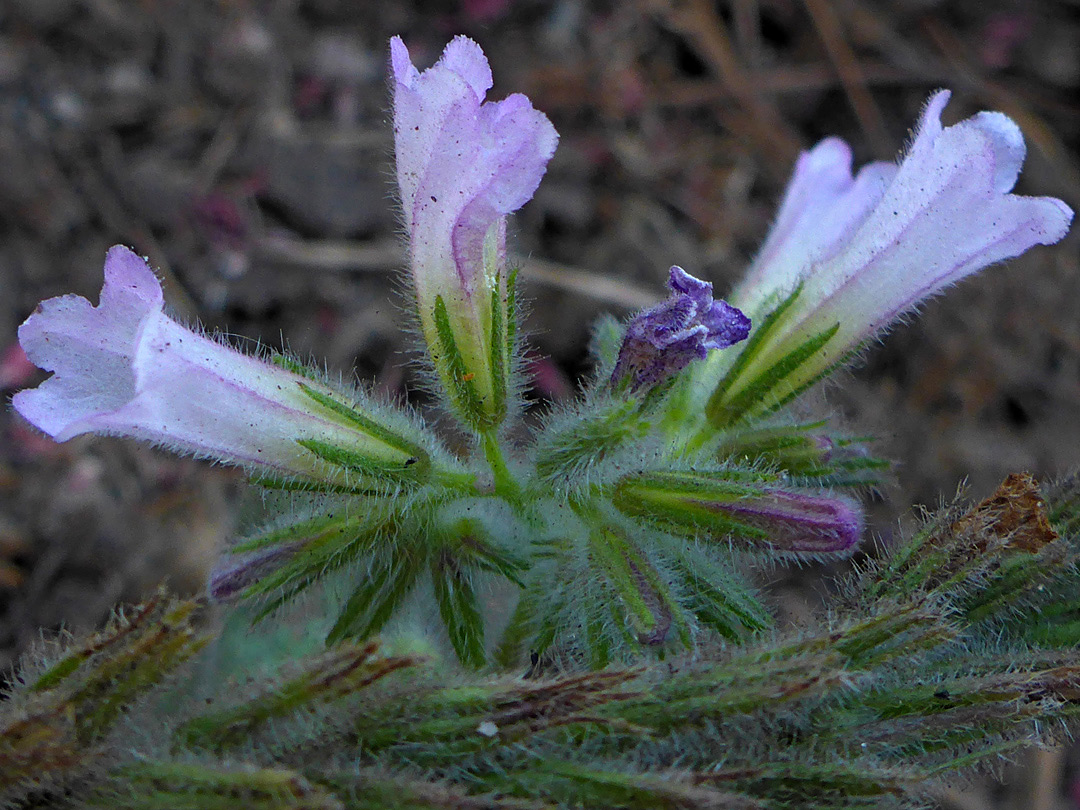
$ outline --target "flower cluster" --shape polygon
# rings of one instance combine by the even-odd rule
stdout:
[[[414,592],[433,595],[449,641],[463,664],[479,667],[493,657],[507,665],[550,649],[602,666],[630,648],[693,644],[696,634],[713,631],[735,640],[768,625],[771,618],[741,570],[755,561],[842,555],[857,547],[864,522],[851,489],[871,482],[879,462],[839,431],[769,417],[919,302],[982,267],[1063,238],[1073,214],[1060,200],[1012,195],[1025,150],[1017,125],[1000,113],[983,113],[946,128],[939,121],[949,93],[932,95],[907,154],[898,165],[874,163],[852,176],[850,149],[832,138],[801,156],[772,231],[729,303],[713,299],[712,285],[672,266],[667,300],[597,334],[597,363],[605,370],[578,402],[551,416],[529,443],[510,444],[503,424],[522,413],[517,295],[505,248],[506,217],[531,199],[559,140],[552,123],[522,95],[487,102],[492,73],[478,44],[457,36],[434,66],[420,73],[399,37],[390,44],[397,171],[416,316],[430,368],[429,383],[471,444],[460,456],[448,452],[433,429],[407,410],[334,386],[286,357],[249,357],[166,316],[161,286],[146,262],[122,246],[108,251],[100,306],[71,295],[45,301],[19,330],[27,357],[54,376],[13,399],[19,414],[60,442],[85,433],[124,435],[247,468],[259,484],[310,492],[316,507],[241,541],[210,583],[213,597],[265,598],[271,610],[343,566],[354,565],[353,590],[337,618],[328,641],[377,633]],[[521,595],[498,646],[487,642],[479,585],[492,576],[515,584]]]

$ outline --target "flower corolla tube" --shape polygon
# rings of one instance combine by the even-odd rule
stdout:
[[[721,422],[732,415],[732,407],[751,386],[772,385],[772,400],[779,402],[808,385],[928,297],[988,265],[1020,255],[1036,244],[1052,244],[1066,235],[1073,211],[1059,199],[1012,194],[1026,151],[1018,125],[1000,112],[983,112],[949,127],[942,126],[941,115],[951,93],[940,90],[928,100],[909,150],[898,164],[874,162],[852,175],[850,148],[840,139],[828,138],[800,157],[773,226],[761,250],[729,300],[753,318],[758,335],[735,380],[728,378],[709,403],[710,418]],[[710,360],[714,376],[721,376],[731,356]]]
[[[97,308],[80,296],[68,295],[44,301],[19,329],[19,340],[31,361],[54,375],[35,388],[16,393],[13,407],[28,421],[60,442],[85,433],[124,435],[159,444],[175,450],[246,467],[257,474],[347,484],[371,477],[415,476],[426,471],[430,457],[424,448],[359,412],[319,382],[242,353],[183,326],[165,315],[161,284],[144,260],[125,247],[115,246],[106,254],[105,281]]]
[[[506,217],[532,198],[559,141],[552,123],[522,94],[514,94],[497,103],[484,100],[493,83],[490,67],[478,44],[461,35],[448,44],[439,62],[421,73],[413,65],[403,41],[396,36],[391,42],[395,154],[412,281],[421,329],[432,362],[457,413],[479,430],[497,424],[505,414],[513,357],[513,291],[506,260]]]

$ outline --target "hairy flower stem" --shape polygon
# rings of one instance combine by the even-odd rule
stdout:
[[[433,478],[439,483],[450,489],[474,492],[477,488],[476,475],[467,471],[456,470],[445,468],[437,467],[432,470]]]
[[[497,438],[496,431],[492,429],[484,432],[482,436],[482,446],[485,457],[492,471],[493,476],[495,493],[512,503],[520,503],[522,493],[521,486],[508,467],[505,456]]]

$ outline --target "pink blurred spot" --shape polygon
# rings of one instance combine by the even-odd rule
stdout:
[[[20,388],[26,386],[37,371],[37,367],[28,359],[21,346],[17,343],[12,343],[0,355],[0,389]]]
[[[462,13],[473,22],[489,22],[505,14],[510,5],[509,0],[462,0]]]
[[[574,394],[574,387],[565,373],[549,358],[541,356],[528,358],[527,363],[528,374],[538,393],[547,398],[554,401],[561,401],[571,398]]]
[[[1080,779],[1075,779],[1069,784],[1068,794],[1074,808],[1080,809]]]
[[[14,457],[23,461],[31,461],[37,459],[48,459],[61,457],[67,455],[67,449],[35,429],[17,413],[12,416],[11,422],[7,430],[7,443]]]
[[[296,112],[302,117],[310,117],[314,115],[322,108],[330,94],[330,83],[317,76],[303,76],[296,81],[293,97],[293,102]]]
[[[1016,48],[1030,35],[1032,28],[1031,22],[1027,14],[1001,13],[991,17],[985,25],[981,39],[980,58],[985,67],[999,69],[1008,67],[1012,64]]]
[[[238,249],[244,246],[248,238],[250,229],[247,216],[235,199],[223,193],[215,191],[196,198],[191,203],[191,212],[196,225],[203,231],[207,239],[212,243]]]

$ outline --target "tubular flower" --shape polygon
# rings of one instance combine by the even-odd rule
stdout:
[[[900,164],[872,163],[852,177],[850,149],[839,139],[826,139],[800,158],[769,237],[731,300],[755,319],[756,329],[745,354],[714,392],[707,410],[713,424],[723,424],[754,410],[750,402],[771,405],[788,399],[920,302],[987,265],[1020,255],[1035,244],[1052,244],[1066,235],[1073,211],[1059,199],[1011,195],[1026,152],[1022,136],[1015,123],[999,112],[983,112],[947,128],[939,120],[950,94],[942,90],[931,97],[923,113],[910,148]],[[720,358],[710,365],[717,377],[732,366]]]
[[[677,374],[695,360],[705,360],[710,349],[725,348],[745,339],[750,331],[750,321],[742,312],[723,301],[713,301],[712,284],[695,278],[676,265],[670,268],[668,287],[671,293],[667,301],[638,313],[629,324],[612,375],[611,384],[614,389],[627,384],[632,391],[653,387]]]
[[[488,63],[477,43],[460,35],[450,42],[438,63],[421,74],[414,66],[400,37],[391,40],[395,145],[398,181],[409,248],[412,281],[422,330],[433,363],[457,413],[479,430],[497,424],[505,414],[514,327],[512,279],[508,278],[505,250],[506,216],[532,198],[559,139],[550,121],[519,93],[498,102],[484,102],[493,80]]]
[[[125,247],[115,245],[107,254],[100,305],[95,307],[82,297],[71,295],[45,300],[19,329],[20,342],[30,360],[54,375],[35,389],[19,392],[12,400],[18,413],[59,442],[86,433],[130,436],[200,456],[240,465],[266,476],[303,479],[352,486],[372,478],[410,478],[425,474],[430,462],[426,450],[339,401],[336,394],[319,383],[284,368],[245,355],[180,325],[164,314],[161,284],[144,261]]]

